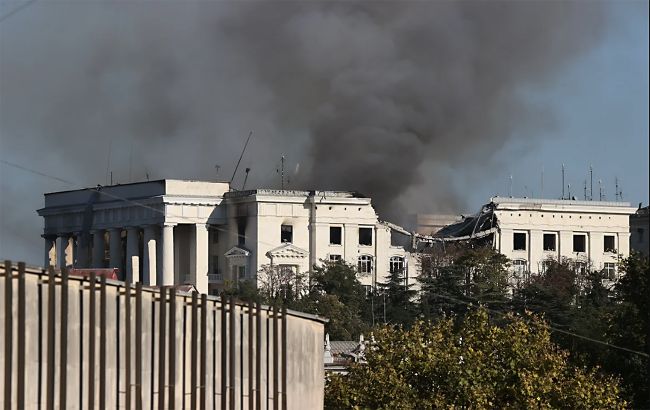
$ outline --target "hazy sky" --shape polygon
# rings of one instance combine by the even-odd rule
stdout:
[[[369,121],[363,107],[375,101],[331,94],[324,105],[321,91],[346,63],[356,68],[355,81],[374,97],[408,89],[393,100],[402,101],[417,95],[416,107],[429,100],[435,108],[440,85],[432,81],[421,86],[400,79],[394,89],[378,89],[377,72],[363,71],[378,64],[392,67],[425,43],[403,53],[367,45],[397,45],[412,33],[404,33],[402,23],[422,14],[424,27],[439,24],[453,33],[469,33],[464,24],[446,26],[448,19],[458,16],[455,9],[429,14],[400,9],[387,11],[371,2],[373,10],[352,10],[371,17],[350,21],[365,24],[352,42],[345,35],[349,29],[341,17],[347,10],[316,14],[301,9],[278,12],[280,26],[287,15],[299,23],[289,26],[314,43],[303,59],[281,56],[301,49],[283,39],[246,38],[247,23],[257,3],[240,13],[225,13],[232,21],[210,21],[211,13],[220,16],[221,2],[125,1],[118,2],[38,0],[6,18],[26,1],[0,1],[0,90],[0,172],[0,258],[43,263],[42,220],[34,211],[43,206],[43,193],[105,183],[108,164],[119,182],[143,179],[146,172],[153,178],[209,178],[215,174],[214,164],[221,164],[220,178],[229,178],[248,129],[256,133],[241,167],[253,167],[248,187],[280,185],[274,171],[281,153],[287,153],[290,170],[308,186],[313,180],[336,184],[314,168],[314,146],[326,146],[328,139],[317,143],[303,135],[333,128],[324,121],[343,104],[352,112],[343,122]],[[496,84],[508,89],[508,101],[527,106],[520,112],[514,104],[494,104],[497,110],[512,109],[512,113],[489,113],[490,129],[482,141],[479,126],[491,101],[465,101],[451,112],[458,123],[470,123],[467,140],[448,138],[399,147],[402,161],[417,161],[417,172],[401,173],[401,167],[387,170],[418,182],[386,185],[400,192],[399,211],[475,211],[494,194],[508,194],[510,174],[514,196],[541,196],[542,168],[544,172],[544,197],[557,198],[561,194],[560,171],[564,162],[572,194],[581,199],[589,165],[593,164],[595,185],[602,178],[606,199],[614,200],[614,178],[619,177],[624,201],[648,203],[649,148],[648,111],[648,2],[598,2],[605,15],[602,28],[579,31],[582,38],[575,52],[559,56],[549,51],[549,66],[537,71],[513,61],[515,80],[499,79]],[[471,65],[481,45],[465,38],[467,50],[460,59],[449,48],[441,48],[455,62],[454,72],[463,71],[463,60],[479,79],[481,64],[509,73],[507,54]],[[552,36],[530,37],[531,44],[518,44],[521,58],[535,60],[537,39],[552,52],[564,39]],[[389,201],[391,195],[376,181],[353,180],[348,187]],[[516,24],[486,24],[477,17],[477,30],[510,30],[518,36],[527,29]],[[395,122],[408,130],[398,137],[411,142],[410,114],[396,109]],[[552,32],[562,24],[562,13],[533,29]],[[413,73],[436,71],[437,66],[424,59]],[[214,76],[217,86],[184,79]],[[504,37],[486,38],[486,47],[503,44]],[[314,20],[331,34],[320,39]],[[392,78],[405,70],[400,64],[398,71],[377,71]],[[288,72],[286,68],[305,63],[304,71]],[[426,118],[418,122],[425,130],[433,128]],[[347,127],[344,135],[360,135],[357,129]],[[472,88],[458,89],[458,94],[472,95]],[[347,56],[339,44],[352,43]],[[599,24],[598,17],[584,21],[585,25]],[[227,27],[216,35],[212,24]],[[518,123],[534,123],[539,114],[539,123],[521,128]],[[31,172],[8,165],[7,161],[28,168]],[[425,107],[420,111],[430,116],[437,113]],[[429,9],[426,2],[408,4]],[[472,3],[463,2],[463,8],[472,10]],[[575,2],[580,8],[594,2]],[[334,84],[345,84],[348,74]],[[361,50],[366,61],[357,61]],[[263,21],[254,27],[268,28]],[[157,86],[168,81],[169,89]],[[499,129],[508,135],[494,136]],[[580,18],[567,24],[581,24]]]

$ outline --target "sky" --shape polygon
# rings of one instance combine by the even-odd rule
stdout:
[[[275,170],[283,153],[297,184],[338,184],[347,178],[328,179],[307,163],[329,164],[333,160],[315,153],[313,146],[327,148],[330,136],[320,141],[317,134],[333,129],[326,119],[342,105],[354,114],[340,122],[370,121],[362,107],[395,90],[382,88],[385,79],[367,68],[404,56],[395,51],[391,54],[367,44],[398,44],[405,36],[400,22],[421,13],[393,9],[399,19],[369,10],[366,29],[357,31],[348,57],[341,49],[347,29],[337,18],[350,12],[338,10],[301,19],[305,10],[282,10],[277,18],[298,22],[289,26],[317,44],[302,57],[274,59],[278,49],[296,51],[283,39],[246,38],[251,14],[264,14],[255,7],[224,15],[229,17],[211,49],[213,29],[200,9],[222,6],[218,2],[128,1],[113,2],[38,0],[32,3],[0,0],[0,257],[40,264],[43,258],[42,221],[35,211],[43,206],[43,193],[107,183],[110,168],[118,182],[155,178],[214,178],[229,179],[248,130],[256,130],[241,167],[253,167],[248,187],[280,185]],[[354,179],[340,189],[359,189],[382,204],[388,203],[393,189],[400,203],[386,208],[404,214],[416,212],[475,212],[494,195],[561,197],[561,169],[564,163],[572,195],[581,199],[590,164],[593,168],[596,200],[601,179],[606,200],[615,200],[615,178],[619,178],[623,201],[648,204],[649,169],[648,90],[648,2],[599,2],[606,19],[591,37],[557,59],[554,54],[536,63],[549,67],[512,71],[519,79],[499,83],[517,104],[494,105],[513,111],[485,118],[499,123],[488,130],[484,141],[478,131],[490,101],[472,101],[472,88],[463,103],[473,110],[452,109],[459,122],[477,124],[464,130],[477,134],[460,141],[456,136],[390,148],[416,164],[417,172],[400,173],[405,166],[393,167],[383,180]],[[329,92],[324,105],[322,89],[344,83],[341,65],[350,63],[373,99],[361,99]],[[399,95],[396,101],[418,95],[417,106],[445,91],[434,83],[412,84],[395,81],[413,95]],[[183,80],[214,74],[219,79],[214,89],[197,81]],[[537,37],[531,37],[530,49],[519,50],[522,58],[535,59]],[[509,73],[509,61],[488,61],[490,69]],[[496,30],[505,25],[518,35],[526,31],[514,23],[474,28]],[[467,39],[469,51],[459,61],[469,61],[481,51]],[[397,109],[385,115],[399,122],[410,115]],[[191,158],[201,151],[201,160],[174,162],[175,154]],[[464,24],[454,27],[440,20],[441,27],[467,34]],[[426,59],[414,73],[437,69]],[[359,135],[359,128],[342,128],[341,135]],[[170,128],[188,139],[162,135]],[[286,72],[295,64],[306,64],[301,72]],[[379,148],[375,164],[387,163]],[[357,55],[367,49],[366,60],[359,63]],[[174,86],[163,90],[157,84],[168,81]],[[391,173],[396,173],[404,180],[389,181]],[[557,26],[550,24],[539,29],[551,32]],[[194,103],[208,97],[211,105]],[[502,44],[505,37],[495,36],[495,44]],[[387,73],[391,79],[405,68]],[[396,141],[388,134],[384,146]],[[562,43],[562,37],[542,40]],[[520,123],[536,123],[532,126],[516,126]],[[597,18],[584,24],[599,24]],[[300,87],[285,87],[295,81]],[[325,80],[337,76],[335,84]],[[528,107],[520,113],[516,105]],[[141,92],[132,96],[132,87]],[[579,34],[590,37],[591,30]]]

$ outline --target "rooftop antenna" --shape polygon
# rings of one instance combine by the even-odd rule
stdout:
[[[619,178],[615,177],[615,197],[618,202],[619,199],[619,186],[618,179]]]
[[[598,180],[599,188],[599,200],[602,201],[603,199],[602,178]]]
[[[150,179],[149,173],[147,172],[145,172],[146,180],[149,181]]]
[[[587,198],[587,181],[585,178],[584,185],[584,199],[586,202]]]
[[[564,164],[562,164],[562,199],[564,199]]]
[[[219,171],[221,167],[219,164],[215,164],[214,168],[215,168],[216,172],[215,170],[215,178],[218,180]]]
[[[571,190],[571,184],[569,184],[567,185],[568,191],[568,198],[566,198],[570,200],[571,198],[571,193],[570,188]]]
[[[590,164],[589,168],[590,180],[590,200],[593,200],[593,168],[591,164]]]
[[[241,154],[237,163],[230,181],[230,183],[231,185],[234,179],[238,168],[245,152],[246,148],[253,133],[253,131],[250,131],[244,146],[242,150]]]
[[[284,153],[281,157],[281,189],[284,190],[284,168],[285,158]]]
[[[246,184],[249,173],[251,170],[251,168],[247,167],[245,170],[245,177],[244,182],[242,186],[242,192],[245,188]]]

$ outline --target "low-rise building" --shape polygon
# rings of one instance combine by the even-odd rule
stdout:
[[[628,202],[616,202],[494,197],[484,206],[479,214],[466,218],[461,222],[442,229],[434,239],[443,241],[456,240],[490,241],[493,247],[512,261],[512,270],[520,276],[530,273],[536,274],[544,271],[545,261],[549,259],[561,260],[565,258],[573,260],[578,268],[604,270],[611,279],[617,278],[617,264],[622,257],[628,257],[630,250],[630,215],[636,211]]]
[[[126,281],[140,281],[148,285],[194,284],[200,292],[216,291],[229,283],[253,279],[267,265],[297,273],[306,273],[323,260],[329,261],[342,260],[358,267],[360,281],[369,288],[382,281],[392,270],[404,271],[412,282],[416,274],[416,261],[402,244],[411,242],[402,229],[379,220],[369,198],[353,192],[276,190],[261,189],[244,191],[231,191],[228,183],[195,181],[161,180],[45,194],[45,207],[37,211],[44,219],[45,265],[104,268],[109,267],[119,268]]]

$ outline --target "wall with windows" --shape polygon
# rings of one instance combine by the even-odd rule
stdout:
[[[492,199],[496,205],[495,214],[500,228],[496,235],[495,248],[513,261],[512,271],[524,276],[525,272],[538,273],[542,271],[544,261],[550,258],[558,260],[568,258],[599,270],[616,270],[616,265],[621,258],[629,255],[629,215],[635,212],[628,203],[592,201],[546,200],[507,198]]]

